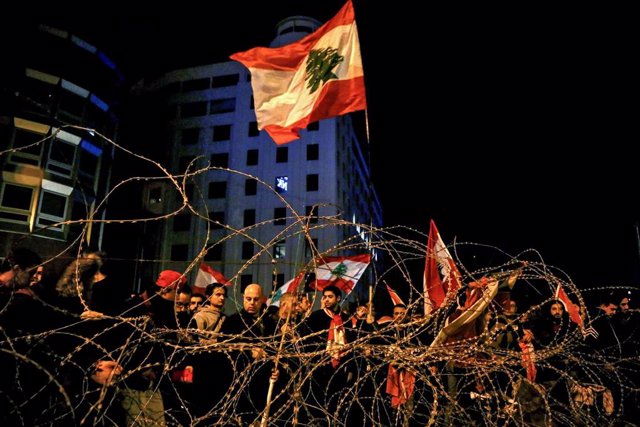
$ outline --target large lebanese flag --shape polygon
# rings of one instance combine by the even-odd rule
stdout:
[[[441,307],[448,295],[454,295],[461,286],[461,276],[453,259],[442,239],[438,230],[433,220],[431,220],[426,255],[424,275],[423,279],[424,293],[424,313],[429,314],[434,310]]]
[[[310,286],[320,292],[327,286],[332,285],[336,286],[348,295],[353,289],[372,259],[369,254],[364,254],[347,257],[323,257],[317,260],[317,266],[315,272],[316,280]]]
[[[277,144],[283,144],[299,138],[299,130],[306,128],[309,123],[366,108],[366,101],[362,61],[353,5],[349,0],[333,18],[311,34],[294,43],[276,48],[257,47],[244,52],[233,54],[230,58],[241,63],[250,70],[258,128],[266,130]]]
[[[216,283],[221,283],[227,286],[231,284],[221,273],[204,263],[201,263],[200,267],[197,274],[194,285],[194,292],[203,294],[206,288],[209,284]]]

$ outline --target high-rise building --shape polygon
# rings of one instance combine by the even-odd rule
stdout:
[[[94,132],[67,126],[72,125],[92,129],[111,139],[116,137],[119,120],[118,108],[123,79],[115,64],[104,51],[77,35],[58,28],[42,25],[32,27],[27,25],[15,30],[3,53],[5,59],[0,76],[0,154],[0,251],[4,254],[14,245],[30,246],[43,256],[52,255],[76,241],[81,232],[85,232],[84,242],[96,248],[101,245],[103,225],[99,223],[86,223],[66,224],[69,220],[104,219],[105,208],[96,206],[108,191],[114,149]]]
[[[193,173],[185,182],[186,197],[194,212],[184,209],[167,221],[158,233],[157,259],[164,260],[162,268],[182,270],[204,250],[203,260],[229,278],[234,277],[243,286],[257,281],[269,289],[274,280],[279,284],[294,277],[304,264],[311,259],[315,249],[326,255],[347,255],[363,252],[353,244],[370,238],[357,224],[381,225],[382,215],[379,201],[371,185],[365,144],[360,141],[351,116],[338,117],[310,124],[299,140],[278,147],[264,131],[258,131],[253,104],[250,74],[240,63],[224,62],[171,71],[153,80],[142,83],[140,87],[155,103],[164,105],[162,120],[167,122],[168,154],[167,160],[173,174]],[[176,212],[185,200],[174,187],[166,182],[150,184],[145,194],[148,209],[160,213]],[[271,46],[288,43],[316,29],[320,23],[309,18],[293,16],[278,24],[278,35]],[[338,225],[326,218],[340,218],[346,222]],[[350,239],[351,247],[341,247],[341,243]],[[308,226],[308,234],[302,231]]]

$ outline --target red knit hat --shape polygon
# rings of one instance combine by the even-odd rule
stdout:
[[[177,288],[182,287],[186,282],[186,277],[180,273],[176,271],[172,270],[165,270],[160,273],[156,282],[156,285],[163,288],[171,286],[177,284]]]

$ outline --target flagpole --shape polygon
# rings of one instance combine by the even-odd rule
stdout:
[[[261,423],[261,427],[267,427],[269,416],[270,409],[274,386],[277,379],[274,379],[273,374],[272,374],[269,381],[269,387],[266,398],[266,403]],[[281,354],[288,328],[290,317],[292,312],[295,308],[295,306],[288,311],[287,315],[282,333],[282,337],[274,360],[274,372],[278,369],[280,354]]]

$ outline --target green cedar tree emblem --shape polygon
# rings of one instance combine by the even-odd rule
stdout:
[[[345,263],[341,263],[335,267],[335,269],[331,271],[331,273],[332,275],[338,277],[336,278],[340,278],[343,276],[347,273],[347,267],[343,264]]]
[[[327,47],[323,49],[315,49],[311,51],[307,59],[305,80],[307,80],[307,88],[313,93],[324,83],[331,79],[338,79],[337,75],[332,72],[334,68],[344,61],[344,57],[338,53],[338,49]]]

